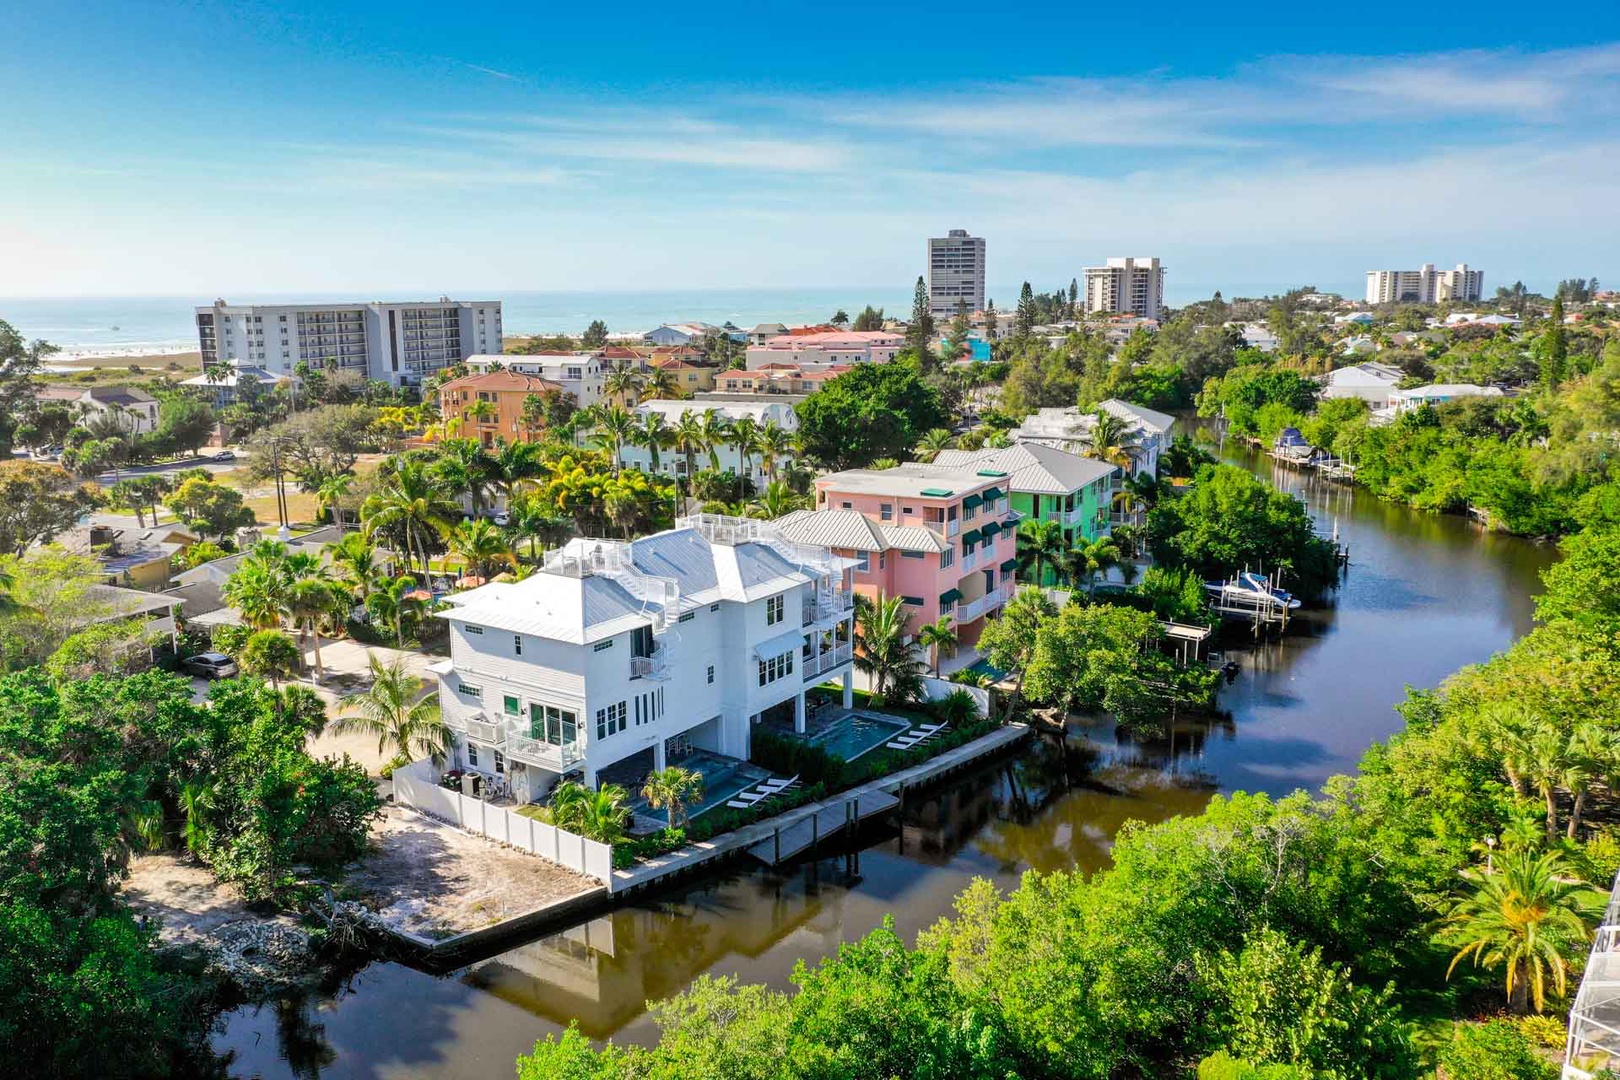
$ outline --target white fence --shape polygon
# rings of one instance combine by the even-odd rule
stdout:
[[[431,763],[424,759],[395,770],[393,777],[395,800],[451,824],[546,859],[600,881],[613,890],[612,847],[515,812],[440,786],[434,781]]]
[[[976,704],[980,716],[988,716],[990,707],[990,693],[986,688],[954,683],[947,680],[924,676],[923,683],[925,693],[929,701],[938,701],[957,691],[964,691],[970,695]]]

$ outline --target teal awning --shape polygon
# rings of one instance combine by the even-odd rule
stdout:
[[[1010,572],[1016,570],[1018,566],[1018,560],[1015,558],[1011,558],[1000,564],[1000,570],[1004,572]]]
[[[941,606],[952,604],[962,599],[962,594],[957,588],[952,588],[941,594],[939,598],[939,602]]]
[[[905,604],[915,606],[922,606],[924,602],[921,597],[903,596],[902,599]]]
[[[942,498],[951,496],[954,492],[950,489],[938,488],[926,488],[921,490],[920,495],[927,497],[937,497]]]
[[[992,502],[1001,498],[1003,493],[999,488],[991,487],[980,493],[983,499],[987,502]]]
[[[983,536],[987,538],[995,536],[1002,530],[1002,526],[998,522],[991,520],[980,527],[980,531]]]
[[[962,505],[965,508],[975,508],[981,505],[984,500],[979,494],[971,494],[964,498]]]
[[[979,529],[975,528],[964,531],[961,535],[961,539],[964,544],[977,545],[981,539],[981,533]]]

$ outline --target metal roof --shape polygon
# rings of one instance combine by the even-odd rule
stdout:
[[[955,471],[918,463],[910,463],[884,470],[856,469],[829,474],[816,479],[818,490],[904,497],[948,498],[980,491],[992,482],[990,478],[980,477],[969,471]]]
[[[1022,443],[1000,449],[987,449],[976,451],[946,450],[939,453],[933,464],[963,470],[993,468],[1006,472],[1009,485],[1014,492],[1060,495],[1071,494],[1118,471],[1115,465],[1042,444]]]

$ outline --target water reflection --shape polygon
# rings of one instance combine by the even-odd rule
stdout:
[[[633,905],[439,977],[394,964],[375,964],[314,994],[228,1016],[216,1045],[235,1054],[234,1073],[278,1077],[510,1077],[514,1057],[572,1020],[593,1037],[639,1042],[656,1036],[644,1003],[676,992],[705,971],[783,987],[799,957],[812,962],[894,914],[900,933],[911,936],[950,911],[952,898],[976,875],[1013,888],[1023,871],[1106,866],[1111,839],[1127,820],[1154,822],[1202,810],[1215,790],[1247,789],[1281,794],[1353,768],[1367,746],[1399,726],[1393,709],[1408,685],[1431,686],[1457,667],[1483,659],[1529,628],[1538,572],[1554,557],[1551,549],[1488,534],[1459,518],[1417,514],[1229,446],[1223,454],[1306,500],[1325,533],[1337,530],[1352,552],[1348,575],[1326,605],[1300,612],[1285,637],[1256,640],[1242,629],[1226,629],[1215,645],[1240,668],[1214,716],[1184,715],[1156,727],[1125,729],[1075,716],[1062,736],[1042,736],[1020,754],[961,777],[926,799],[908,798],[902,818],[866,830],[846,848],[780,871],[739,867],[653,902]]]

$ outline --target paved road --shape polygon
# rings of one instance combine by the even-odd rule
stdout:
[[[110,470],[97,477],[98,483],[109,484],[120,480],[144,475],[169,474],[196,467],[202,467],[213,473],[217,473],[241,467],[247,463],[248,455],[241,451],[235,451],[236,457],[234,461],[214,462],[208,454],[201,456],[153,465],[120,467],[117,471]]]

